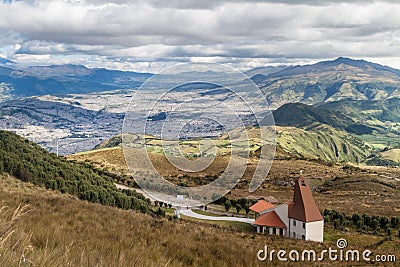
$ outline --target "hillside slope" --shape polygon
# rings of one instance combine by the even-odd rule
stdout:
[[[271,248],[310,249],[320,251],[325,248],[336,246],[336,241],[339,237],[348,239],[353,249],[363,250],[380,241],[385,237],[349,233],[326,228],[326,239],[325,244],[257,234],[235,229],[233,225],[215,225],[202,221],[195,221],[187,219],[170,221],[162,218],[154,218],[148,215],[80,201],[60,194],[17,181],[10,177],[0,177],[0,208],[5,206],[0,213],[0,231],[5,226],[10,226],[10,239],[0,244],[0,266],[221,266],[265,266],[265,262],[258,261],[256,256],[258,251],[266,245]],[[396,253],[400,242],[398,238],[394,238],[373,250],[376,253]],[[16,220],[9,224],[14,212],[21,203],[30,203],[25,209],[28,213],[19,213]],[[34,264],[28,265],[21,265],[19,261],[22,254]],[[273,266],[288,266],[287,263],[274,260]],[[289,266],[304,266],[303,262],[292,262]]]
[[[298,176],[300,170],[304,170],[304,175],[315,190],[314,196],[320,209],[339,209],[350,213],[383,214],[389,216],[397,215],[400,210],[400,201],[397,197],[399,188],[400,169],[383,167],[356,167],[352,164],[331,164],[312,157],[316,160],[307,160],[302,156],[296,156],[287,152],[286,156],[281,154],[273,162],[269,173],[261,187],[256,192],[248,193],[248,186],[259,163],[256,150],[256,154],[248,159],[247,168],[242,178],[228,197],[267,196],[273,196],[280,201],[285,202],[293,197],[292,183]],[[163,177],[175,184],[184,184],[188,186],[196,186],[203,185],[212,181],[224,172],[230,160],[229,156],[216,157],[213,164],[208,168],[199,172],[187,172],[180,170],[173,166],[163,154],[148,153],[153,165]],[[133,180],[129,175],[141,177],[139,170],[133,169],[129,170],[126,164],[122,147],[114,147],[95,150],[68,156],[69,159],[81,162],[90,162],[97,166],[123,175],[126,179],[119,182],[129,185]],[[294,130],[299,137],[305,139],[310,146],[315,146],[319,138],[309,132],[309,136],[304,136],[304,130],[290,127],[278,127],[278,133],[284,140],[286,132],[292,138]],[[307,153],[310,159],[315,148],[304,146],[299,147],[292,141],[294,152]],[[331,134],[326,132],[324,138],[330,141]],[[342,141],[334,138],[337,144]],[[138,155],[137,159],[140,163],[141,159]],[[388,205],[394,209],[387,209]],[[325,144],[325,139],[321,143]]]
[[[331,126],[334,128],[356,134],[371,134],[377,127],[371,127],[367,125],[359,123],[351,117],[341,113],[341,110],[335,110],[335,112],[322,108],[318,108],[313,106],[300,103],[289,103],[283,105],[273,112],[276,125],[281,126],[291,126],[300,128],[311,129],[319,125],[324,124]]]
[[[267,96],[268,100],[274,110],[285,103],[294,102],[301,102],[307,104],[314,104],[335,101],[343,99],[362,100],[382,100],[400,96],[400,70],[395,69],[362,60],[355,60],[342,57],[332,61],[325,61],[310,65],[289,67],[277,72],[269,74],[263,77],[258,75],[254,80]]]
[[[373,123],[378,121],[382,123],[387,122],[400,122],[400,98],[391,98],[386,100],[366,100],[358,101],[347,99],[349,100],[336,101],[328,103],[324,103],[317,108],[320,110],[325,110],[329,112],[339,112],[355,119],[362,120]]]
[[[49,153],[38,145],[10,132],[0,131],[0,173],[10,174],[23,181],[28,182],[51,189],[77,196],[81,199],[97,203],[119,207],[125,209],[139,209],[145,213],[148,209],[148,203],[142,195],[129,191],[121,191],[114,185],[112,177],[107,174],[95,169],[88,164],[72,162],[65,159]]]
[[[344,131],[332,127],[328,125],[317,122],[307,129],[303,129],[294,127],[286,127],[276,126],[277,133],[275,158],[291,158],[318,159],[329,162],[341,163],[345,162],[360,163],[371,154],[372,149],[361,140]],[[95,149],[106,149],[116,147],[122,145],[122,135],[117,135],[99,144]],[[154,137],[149,136],[146,140],[146,146],[149,152],[160,154],[164,154],[158,140]],[[219,139],[215,139],[218,150],[229,154],[229,148],[227,141]],[[250,145],[252,148],[252,155],[256,156],[261,145],[256,139],[251,138],[251,130],[250,133]],[[195,142],[186,141],[182,141],[180,146],[182,151],[194,151]],[[137,136],[130,134],[125,137],[131,139],[130,143],[135,143]]]
[[[372,133],[362,131],[358,137],[375,147],[382,150],[392,147],[396,148],[400,147],[400,142],[398,136],[400,129],[400,98],[391,98],[384,100],[361,100],[357,101],[353,100],[347,100],[335,101],[328,103],[324,103],[318,106],[318,110],[322,112],[335,113],[335,114],[340,113],[348,117],[350,117],[359,124],[369,127],[373,129]]]
[[[307,130],[314,130],[317,126],[325,124],[339,130],[347,132],[366,143],[377,151],[385,151],[391,148],[400,148],[400,143],[398,136],[400,129],[400,98],[392,98],[385,100],[351,100],[349,99],[314,105],[308,105],[300,103],[291,103],[283,105],[273,112],[276,124],[279,126],[288,126],[300,128]]]
[[[332,162],[348,162],[359,163],[365,160],[372,152],[372,147],[368,145],[359,138],[359,135],[365,135],[375,133],[377,128],[362,124],[343,114],[337,109],[334,113],[330,110],[316,107],[300,103],[291,103],[283,105],[273,112],[278,131],[278,146],[289,153],[308,159],[319,159]]]
[[[343,131],[340,131],[326,125],[320,125],[312,130],[308,130],[292,127],[277,127],[278,137],[278,145],[285,151],[300,158],[311,159],[318,159],[330,162],[348,162],[359,163],[366,159],[371,153],[371,148],[359,139]]]

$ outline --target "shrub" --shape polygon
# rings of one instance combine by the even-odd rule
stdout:
[[[239,213],[241,211],[242,207],[240,204],[236,204],[236,208],[235,206],[237,213]]]
[[[227,199],[224,203],[224,204],[225,209],[228,213],[232,205],[230,200]]]

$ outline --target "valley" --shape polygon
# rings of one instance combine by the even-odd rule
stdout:
[[[400,1],[388,0],[351,1],[335,0],[295,0],[175,1],[155,0],[113,1],[75,0],[61,1],[26,0],[0,0],[0,267],[258,267],[400,266]]]
[[[14,139],[6,144],[14,144],[18,149],[0,148],[2,162],[11,162],[3,158],[12,156],[19,149],[26,152],[18,155],[21,163],[31,162],[30,155],[35,154],[38,162],[32,166],[24,165],[25,173],[17,170],[18,180],[7,173],[11,167],[3,166],[0,182],[0,206],[8,206],[0,211],[0,227],[20,204],[27,205],[12,225],[11,243],[3,243],[0,248],[7,256],[0,259],[2,265],[11,266],[18,260],[6,251],[15,239],[22,241],[13,249],[33,263],[47,265],[116,264],[127,266],[134,262],[141,267],[156,262],[162,265],[182,266],[196,264],[227,266],[262,265],[255,256],[261,243],[276,248],[287,248],[296,249],[305,248],[319,250],[334,245],[339,237],[347,239],[351,247],[360,249],[373,248],[375,253],[395,253],[399,242],[395,231],[390,239],[382,232],[376,235],[347,228],[336,229],[328,222],[325,228],[325,244],[255,234],[253,229],[237,223],[204,221],[184,216],[179,220],[174,219],[172,210],[166,207],[161,208],[160,216],[155,206],[150,207],[153,212],[142,212],[130,209],[126,210],[101,202],[102,198],[86,197],[87,193],[74,196],[70,181],[86,184],[84,177],[92,177],[98,174],[69,177],[69,173],[80,171],[90,172],[99,170],[109,190],[116,190],[110,181],[135,186],[127,170],[121,148],[117,147],[104,148],[71,156],[67,160],[58,159],[28,141],[3,132],[1,140]],[[244,198],[255,199],[262,196],[273,196],[280,203],[291,199],[292,193],[292,184],[300,169],[306,170],[304,174],[312,185],[314,197],[320,208],[353,214],[379,215],[391,217],[400,215],[400,204],[396,196],[399,182],[392,178],[400,175],[396,168],[360,168],[349,166],[327,164],[293,158],[275,160],[269,175],[258,191],[248,194],[248,183],[258,159],[255,154],[250,160],[246,174],[227,198],[233,200]],[[227,156],[219,156],[211,168],[190,177],[170,167],[162,154],[152,153],[152,157],[166,176],[176,183],[182,182],[194,186],[211,178],[226,167]],[[51,172],[45,172],[47,189],[31,183],[40,183],[40,166],[46,166],[50,170],[56,169],[58,177],[51,183]],[[91,187],[89,196],[96,195],[95,187],[100,180],[99,176]],[[219,205],[209,205],[209,211],[224,209]],[[44,165],[39,159],[43,157],[49,157]],[[57,186],[63,183],[64,178],[67,189]],[[118,195],[128,193],[122,190]],[[232,217],[237,213],[231,210]],[[283,264],[277,261],[276,266]]]
[[[280,144],[285,148],[306,158],[319,158],[330,161],[361,163],[372,154],[376,154],[387,148],[396,148],[400,146],[398,139],[399,127],[397,108],[400,102],[396,95],[397,87],[396,82],[400,80],[398,70],[364,61],[339,58],[332,61],[321,62],[313,65],[264,69],[260,68],[246,72],[265,94],[273,111],[277,126],[288,126],[314,132],[323,138],[324,132],[334,132],[333,136],[343,140],[343,145],[339,144],[340,149],[353,151],[348,156],[332,147],[329,151],[304,153],[301,148],[296,148],[284,141]],[[138,96],[136,89],[120,87],[111,89],[99,86],[95,92],[62,93],[48,91],[44,94],[27,98],[14,98],[0,102],[0,128],[13,131],[40,144],[48,150],[55,153],[58,145],[59,154],[66,155],[92,149],[98,144],[123,132],[124,117],[129,106],[134,104],[134,110],[130,117],[142,117],[147,107],[145,102],[158,98],[157,91],[144,91]],[[157,106],[149,116],[156,116],[163,113],[168,114],[181,103],[176,99],[186,99],[185,101],[198,101],[198,105],[208,109],[207,103],[222,101],[228,105],[234,100],[229,92],[206,84],[194,83],[174,90],[166,99],[156,102]],[[65,65],[33,68],[25,71],[42,78],[54,77],[62,81],[72,79],[77,82],[96,77],[100,78],[100,70],[86,69],[82,67]],[[205,137],[218,138],[227,130],[208,122],[200,121],[191,127],[185,128],[181,138]],[[346,97],[339,96],[344,90],[330,91],[331,97],[324,96],[330,82],[349,81],[351,76],[351,84],[365,96],[361,97],[355,93]],[[135,74],[103,69],[101,82],[108,84],[116,81],[131,81],[127,78],[115,78],[121,75],[136,77]],[[295,79],[297,84],[307,81],[317,80],[318,90],[311,94],[311,89],[306,86],[286,86],[280,85],[279,89],[274,89],[277,83]],[[245,126],[252,126],[255,122],[248,112],[237,110]],[[299,146],[305,145],[298,141],[299,129],[287,130],[284,138],[294,139]],[[159,134],[162,121],[154,121],[148,122],[150,134]],[[372,162],[383,164],[395,165],[395,162],[379,155]],[[172,75],[159,78],[160,86],[166,86],[177,77]],[[226,111],[215,107],[207,115],[218,114],[223,115]],[[215,79],[224,73],[213,73],[209,74],[195,74]],[[138,76],[142,82],[151,75],[144,74]],[[338,73],[337,81],[332,78],[333,73]],[[383,82],[378,86],[373,82],[377,80]],[[320,124],[331,126],[331,130]],[[258,111],[264,107],[254,107]],[[296,90],[294,96],[290,90]],[[375,94],[368,94],[371,89]]]
[[[14,210],[22,215],[11,225],[16,232],[10,232],[10,243],[0,245],[0,254],[9,256],[0,259],[0,265],[13,266],[17,260],[9,252],[12,241],[23,240],[14,250],[36,264],[46,266],[80,266],[136,265],[183,266],[191,265],[212,266],[265,266],[255,256],[263,243],[272,247],[321,249],[336,245],[337,238],[346,238],[354,249],[373,248],[375,253],[396,253],[399,242],[400,201],[397,196],[400,188],[399,147],[400,71],[365,61],[340,58],[312,65],[254,69],[246,72],[263,91],[272,109],[257,100],[249,109],[245,101],[240,102],[229,89],[203,82],[196,82],[173,87],[163,99],[159,99],[161,89],[140,91],[139,86],[152,75],[68,65],[40,67],[18,70],[11,65],[0,70],[7,81],[0,86],[4,93],[0,105],[0,128],[7,131],[0,131],[0,229],[12,216]],[[247,214],[246,207],[263,198],[272,199],[276,205],[292,200],[294,182],[303,171],[320,212],[325,216],[324,244],[256,234],[251,225],[227,221],[210,221],[189,216],[190,210],[179,219],[170,203],[154,202],[132,189],[138,188],[135,178],[147,177],[150,173],[139,150],[131,159],[138,168],[128,169],[122,141],[134,152],[144,145],[155,170],[173,184],[185,187],[195,187],[215,181],[224,171],[235,153],[240,157],[248,152],[250,156],[244,161],[245,172],[236,185],[227,195],[195,213],[205,216],[255,217],[253,213]],[[276,149],[271,169],[259,188],[250,194],[249,186],[260,159],[261,149],[267,147]],[[176,167],[169,161],[181,155],[189,161],[216,156],[208,167],[197,172],[187,172]],[[170,114],[176,123],[189,120],[180,130],[178,141],[159,136]],[[275,140],[264,140],[258,135],[262,126],[268,126]],[[174,76],[161,76],[160,86],[168,86]],[[234,142],[244,130],[247,135],[246,142]],[[224,77],[222,73],[204,72],[202,76]],[[255,121],[255,114],[267,115],[266,121]],[[174,114],[175,109],[187,104],[181,115]],[[146,133],[142,133],[138,120],[146,123]],[[227,106],[236,108],[236,117],[228,112]],[[212,149],[204,145],[204,139],[216,146]],[[25,83],[34,84],[34,89],[25,88]],[[133,125],[125,129],[127,117]],[[199,120],[200,113],[211,120]],[[260,95],[247,92],[254,100]],[[157,106],[147,113],[154,100]],[[275,126],[267,118],[273,114]],[[275,261],[274,266],[286,266]],[[191,78],[192,72],[183,74]]]
[[[374,235],[368,232],[356,231],[349,227],[335,229],[332,224],[327,223],[325,229],[325,240],[323,244],[301,241],[285,238],[255,234],[253,229],[236,223],[204,221],[184,216],[179,220],[174,219],[171,209],[162,207],[166,217],[94,203],[83,201],[70,194],[43,188],[28,182],[23,182],[3,172],[0,179],[0,206],[4,207],[0,213],[0,229],[19,205],[26,205],[12,224],[10,242],[1,243],[0,250],[5,257],[0,257],[0,263],[6,266],[13,266],[18,260],[8,250],[14,240],[19,240],[18,246],[13,247],[14,252],[21,253],[31,262],[47,266],[117,264],[128,267],[133,262],[138,266],[154,265],[154,261],[161,266],[168,264],[175,266],[198,265],[241,266],[250,264],[254,266],[265,266],[255,256],[258,250],[267,245],[272,248],[311,249],[319,251],[330,246],[335,247],[337,238],[345,238],[353,249],[373,249],[374,253],[395,254],[400,241],[395,231],[390,239],[383,233]],[[350,166],[323,164],[314,161],[294,159],[275,160],[269,175],[258,191],[248,194],[248,179],[258,158],[252,157],[245,176],[226,198],[233,200],[250,197],[272,196],[277,199],[278,203],[290,200],[292,193],[292,182],[298,175],[299,168],[305,170],[304,174],[312,185],[314,197],[320,208],[345,212],[348,216],[355,213],[393,217],[400,214],[400,203],[397,198],[398,184],[392,177],[399,177],[399,172],[393,168],[358,168]],[[126,170],[121,148],[116,147],[101,149],[71,156],[68,160],[74,165],[74,161],[83,161],[86,168],[105,169],[115,181],[134,186]],[[178,170],[171,169],[158,153],[154,153],[154,158],[160,165],[166,176],[170,176],[172,182],[184,182],[194,186],[225,167],[226,157],[217,157],[217,166],[197,175],[189,176],[179,174]],[[219,205],[209,205],[209,211],[224,209]],[[286,266],[284,262],[274,261],[274,266]],[[23,163],[30,154],[21,157]],[[300,266],[305,263],[298,262],[291,265]],[[354,266],[363,266],[363,263],[354,263]],[[11,154],[2,150],[3,155]],[[231,211],[233,217],[237,211]],[[388,205],[394,209],[387,209]]]
[[[396,196],[400,186],[400,170],[395,168],[377,167],[357,167],[350,165],[338,165],[315,161],[298,159],[294,157],[290,158],[275,159],[266,180],[259,189],[252,193],[248,192],[249,183],[258,163],[257,157],[251,157],[243,177],[227,197],[235,199],[243,197],[256,198],[263,196],[273,196],[281,203],[291,199],[293,182],[298,176],[300,170],[304,170],[304,176],[308,179],[314,191],[314,197],[320,209],[337,209],[346,213],[361,213],[390,216],[400,215],[400,202]],[[192,174],[181,171],[169,163],[165,156],[155,153],[148,154],[155,168],[167,179],[175,184],[183,184],[189,186],[197,186],[208,183],[217,178],[216,173],[221,173],[226,167],[230,156],[223,156],[217,157],[212,165],[203,171]],[[68,156],[69,160],[75,160],[94,164],[98,168],[103,168],[120,175],[118,182],[131,186],[135,186],[134,177],[146,174],[145,170],[141,170],[131,173],[125,162],[122,147],[106,148]],[[386,209],[389,205],[392,209]]]

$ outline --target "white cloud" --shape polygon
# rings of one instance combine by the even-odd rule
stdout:
[[[395,58],[399,56],[400,46],[400,4],[396,1],[338,1],[332,0],[302,1],[298,0],[288,1],[227,1],[223,0],[211,1],[177,1],[145,0],[127,1],[120,0],[108,1],[56,1],[16,2],[12,4],[0,4],[0,47],[13,46],[18,48],[12,58],[27,61],[31,58],[37,61],[42,57],[46,60],[75,61],[90,60],[88,64],[111,65],[126,69],[136,65],[141,68],[158,65],[152,62],[170,62],[192,61],[223,62],[240,66],[282,62],[300,63],[340,56],[381,59],[385,62],[397,67]]]

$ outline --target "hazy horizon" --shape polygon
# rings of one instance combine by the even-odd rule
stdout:
[[[81,64],[90,67],[97,67],[144,72],[157,72],[178,63],[191,62],[210,62],[226,64],[241,70],[270,65],[299,65],[310,64],[325,60],[331,60],[341,56],[356,59],[362,59],[400,69],[400,16],[400,2],[388,0],[379,1],[301,0],[285,1],[279,0],[259,1],[255,0],[217,1],[200,3],[196,1],[128,1],[123,0],[103,1],[84,0],[58,1],[9,1],[0,2],[0,56],[24,65]]]

